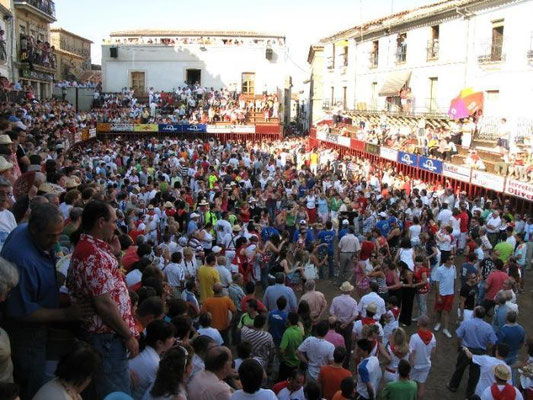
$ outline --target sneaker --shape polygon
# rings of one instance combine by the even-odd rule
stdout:
[[[443,334],[449,338],[452,338],[452,334],[447,330],[449,329],[444,329],[443,332]]]
[[[412,318],[411,321],[413,322],[417,322],[419,318],[420,317],[414,317],[416,318]]]
[[[439,323],[437,323],[434,328],[434,331],[438,332],[441,326],[441,324]]]

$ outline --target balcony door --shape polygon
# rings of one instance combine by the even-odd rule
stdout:
[[[136,72],[131,72],[131,86],[134,91],[135,94],[144,94],[145,92],[145,72],[139,71],[134,71]]]

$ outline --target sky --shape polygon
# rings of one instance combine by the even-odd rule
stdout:
[[[94,0],[90,1],[74,0],[55,0],[57,21],[53,26],[58,26],[93,41],[92,50],[92,63],[100,64],[102,39],[107,38],[110,32],[129,29],[230,30],[247,30],[285,34],[288,48],[288,66],[295,85],[308,78],[310,68],[307,59],[309,46],[322,38],[357,25],[362,22],[403,10],[414,8],[434,2],[434,0],[269,0],[260,2],[252,0],[149,0]]]

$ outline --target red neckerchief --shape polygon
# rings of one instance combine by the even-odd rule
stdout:
[[[504,388],[500,391],[496,382],[491,387],[491,394],[494,399],[495,400],[514,400],[516,397],[516,392],[513,386],[509,384],[505,384]]]
[[[376,321],[372,318],[364,317],[360,320],[362,321],[362,325],[370,325],[375,324]]]
[[[433,337],[433,335],[431,331],[423,329],[419,329],[417,332],[419,336],[425,345],[428,345],[431,341]]]
[[[400,308],[396,306],[394,308],[393,306],[390,310],[392,313],[395,319],[397,319],[399,316],[400,312]]]
[[[400,360],[401,359],[405,356],[405,354],[399,353],[395,347],[394,344],[391,343],[390,346],[390,348],[393,354],[397,356]]]

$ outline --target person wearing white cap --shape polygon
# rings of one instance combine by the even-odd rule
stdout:
[[[193,212],[190,216],[190,219],[187,226],[187,236],[191,237],[194,234],[198,231],[198,224],[200,216],[198,213]]]

